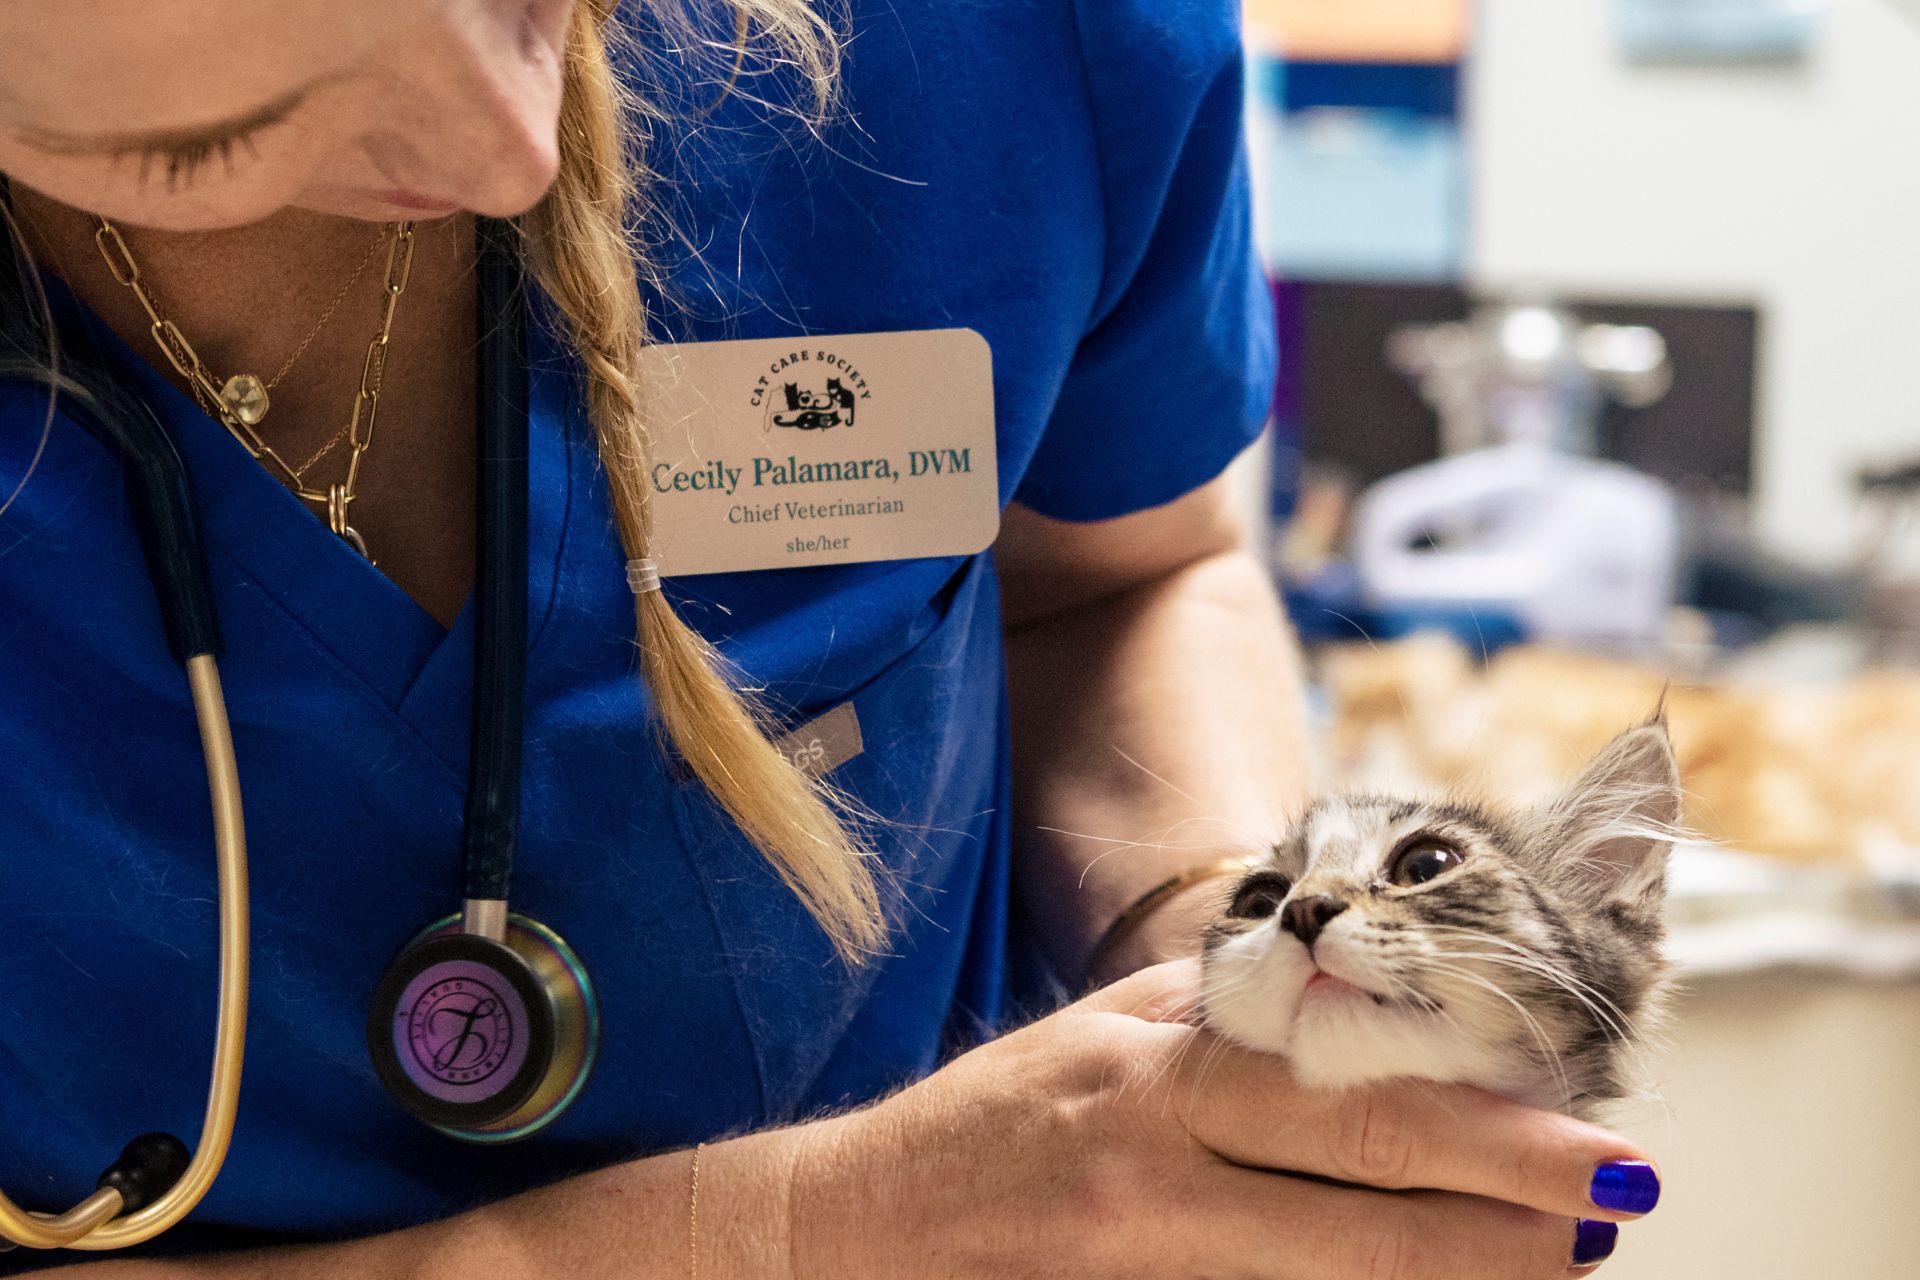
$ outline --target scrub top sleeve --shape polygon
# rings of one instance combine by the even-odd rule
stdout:
[[[1237,6],[1230,0],[1074,0],[1103,185],[1104,227],[1104,275],[1098,298],[1036,453],[1013,497],[1045,516],[1078,522],[1110,518],[1167,503],[1216,477],[1261,431],[1271,400],[1274,372],[1273,304],[1252,243],[1248,173],[1242,135],[1243,73]]]

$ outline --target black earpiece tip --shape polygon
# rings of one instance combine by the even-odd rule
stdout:
[[[143,1134],[129,1142],[115,1162],[101,1175],[96,1184],[97,1189],[113,1188],[122,1195],[124,1213],[133,1213],[150,1205],[169,1190],[184,1174],[190,1162],[190,1153],[180,1139],[163,1132]]]

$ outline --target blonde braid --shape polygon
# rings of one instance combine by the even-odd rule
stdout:
[[[637,167],[627,145],[633,115],[610,66],[603,24],[610,14],[596,0],[576,6],[568,53],[560,118],[560,173],[543,203],[521,219],[531,272],[559,308],[588,374],[587,413],[593,424],[622,543],[629,558],[645,557],[651,539],[652,495],[647,476],[648,439],[635,370],[647,327],[638,285],[635,237]],[[637,632],[642,671],[664,733],[708,791],[761,851],[849,961],[881,947],[887,934],[870,856],[837,812],[842,808],[833,790],[796,768],[768,739],[769,715],[722,676],[724,662],[706,639],[679,619],[662,592],[636,595]],[[795,31],[811,28],[791,11],[807,9],[791,0],[753,0],[755,10],[782,10]]]

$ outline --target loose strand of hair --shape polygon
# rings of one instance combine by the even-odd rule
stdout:
[[[12,507],[39,466],[51,438],[62,378],[58,335],[50,301],[37,262],[16,218],[6,192],[4,175],[0,175],[0,219],[5,225],[8,252],[13,256],[16,275],[23,282],[31,282],[31,290],[40,321],[39,331],[45,338],[45,352],[27,349],[14,358],[37,366],[44,357],[43,374],[48,390],[40,431],[33,453],[17,482],[0,503],[0,518]],[[0,354],[0,364],[11,358]]]
[[[652,493],[646,476],[649,446],[637,369],[647,329],[638,285],[635,234],[639,164],[631,152],[627,121],[641,119],[630,94],[612,73],[606,44],[608,11],[598,4],[577,10],[569,44],[560,121],[561,163],[555,186],[540,206],[521,219],[531,271],[558,308],[587,371],[586,410],[594,428],[620,538],[629,558],[645,557],[652,541]],[[681,619],[663,593],[650,591],[635,598],[639,662],[664,739],[745,835],[757,846],[850,963],[883,947],[887,933],[875,863],[843,797],[790,762],[770,741],[771,715],[727,678],[728,670],[713,645]],[[791,25],[783,39],[811,28],[785,12],[800,7],[768,0],[745,0],[754,14],[778,10]]]

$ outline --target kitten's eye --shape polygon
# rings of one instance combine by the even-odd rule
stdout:
[[[1455,845],[1433,837],[1417,837],[1397,853],[1389,870],[1389,878],[1396,885],[1416,887],[1464,863],[1464,855]]]
[[[1285,876],[1276,872],[1261,871],[1249,875],[1237,889],[1227,913],[1231,917],[1250,919],[1263,919],[1274,914],[1292,889],[1291,881]]]

